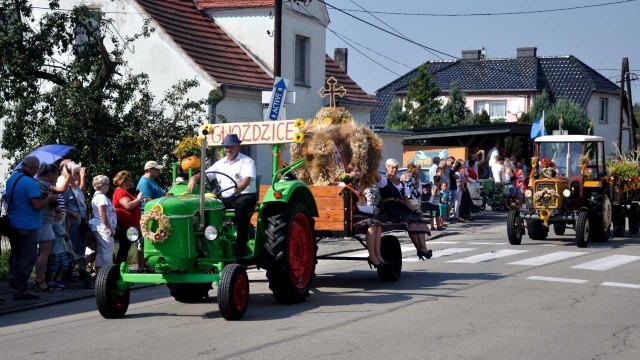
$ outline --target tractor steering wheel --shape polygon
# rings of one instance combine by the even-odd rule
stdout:
[[[238,188],[237,182],[230,176],[224,173],[217,171],[208,171],[204,173],[209,185],[213,190],[212,190],[216,197],[221,197],[222,193],[230,189]],[[233,185],[224,189],[221,188],[216,176],[213,176],[213,180],[209,180],[209,174],[220,175],[226,177],[232,181]]]

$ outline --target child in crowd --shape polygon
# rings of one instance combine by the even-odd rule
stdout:
[[[53,231],[55,235],[52,245],[52,249],[49,262],[49,271],[53,279],[50,287],[54,290],[62,290],[66,287],[63,282],[63,278],[66,270],[69,266],[69,260],[66,253],[65,230],[62,224],[63,218],[63,211],[60,209],[56,209],[56,212],[53,225]]]
[[[440,220],[440,221],[442,225],[444,221],[444,217],[447,211],[449,199],[448,184],[445,182],[441,182],[440,186],[439,199],[439,203],[441,219]]]

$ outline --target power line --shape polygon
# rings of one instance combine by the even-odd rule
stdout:
[[[445,17],[463,17],[486,16],[522,15],[529,14],[534,14],[567,11],[616,5],[630,2],[634,2],[637,0],[622,0],[610,2],[588,5],[576,6],[570,7],[549,9],[525,11],[498,12],[494,13],[463,13],[457,14],[435,13],[418,13],[400,12],[378,11],[368,11],[356,9],[341,9],[350,12],[368,12],[378,14],[390,15],[413,16]]]
[[[301,8],[308,14],[308,17],[312,19],[329,31],[341,40],[352,47],[355,50],[365,57],[379,66],[392,73],[397,76],[401,76],[401,75],[380,63],[369,56],[360,50],[355,46],[345,39],[346,38],[326,26],[316,17],[312,14],[304,7]],[[367,49],[377,54],[407,67],[411,68],[410,66],[401,63],[376,52],[368,48]],[[290,9],[295,11],[295,9],[291,8]]]
[[[459,59],[457,57],[438,50],[427,46],[412,40],[406,37],[402,36],[380,27],[367,21],[353,15],[347,12],[328,3],[324,0],[317,0],[323,3],[327,6],[346,15],[364,23],[375,28],[393,36],[404,40],[420,47],[424,49],[427,49],[455,59]]]
[[[404,37],[408,38],[409,37],[405,35],[399,31],[376,16],[369,11],[364,8],[353,0],[351,0],[351,2],[367,13],[374,18],[398,34]],[[436,53],[430,50],[427,50],[429,53],[438,58],[441,60],[445,60],[441,57]]]

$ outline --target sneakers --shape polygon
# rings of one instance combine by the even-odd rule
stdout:
[[[53,281],[50,285],[51,289],[55,291],[57,291],[62,290],[66,288],[64,284],[60,281]]]
[[[34,300],[39,299],[39,296],[28,292],[24,292],[26,293],[14,293],[14,300],[20,301],[25,300]]]

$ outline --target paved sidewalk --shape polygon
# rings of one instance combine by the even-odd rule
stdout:
[[[31,291],[41,297],[35,300],[19,301],[13,300],[13,294],[14,290],[8,286],[6,282],[0,283],[0,316],[6,314],[28,310],[56,304],[94,297],[94,289],[84,289],[82,281],[65,283],[66,289],[58,291],[39,292]],[[346,253],[352,251],[364,250],[363,246],[355,239],[324,239],[318,243],[318,256]],[[457,234],[464,230],[465,224],[459,223],[447,224],[447,229],[440,231],[436,231],[432,232],[432,237],[428,240],[433,240],[452,235]],[[398,233],[401,244],[405,245],[412,244],[406,234]],[[156,285],[138,285],[131,290],[133,290]],[[30,283],[33,284],[33,277]]]

